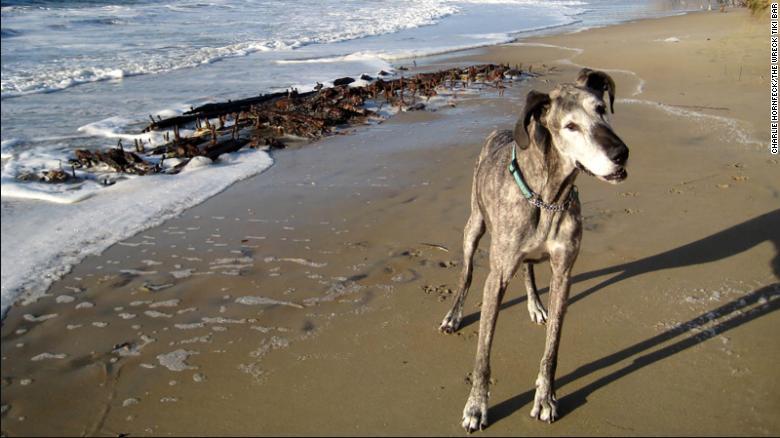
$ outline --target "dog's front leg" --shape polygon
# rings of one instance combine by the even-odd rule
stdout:
[[[507,285],[508,279],[497,269],[491,269],[485,284],[480,320],[479,336],[475,366],[471,377],[472,381],[472,388],[463,412],[462,427],[469,433],[487,426],[487,418],[490,370],[490,352],[499,309]]]
[[[557,403],[554,390],[554,380],[557,363],[557,355],[564,315],[566,310],[570,284],[570,278],[571,268],[577,253],[561,250],[558,254],[551,254],[550,263],[553,270],[550,288],[549,318],[547,322],[546,340],[544,354],[541,360],[540,369],[536,382],[536,391],[533,406],[530,415],[534,418],[551,423],[557,418]]]

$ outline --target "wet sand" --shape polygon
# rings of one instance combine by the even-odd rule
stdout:
[[[467,216],[473,163],[485,136],[495,128],[511,128],[529,88],[544,90],[573,78],[580,65],[609,70],[619,86],[613,126],[632,150],[628,181],[611,186],[582,175],[578,179],[586,225],[582,251],[577,262],[557,372],[561,419],[551,426],[528,418],[545,331],[528,320],[522,282],[515,279],[505,299],[494,345],[488,435],[776,435],[780,433],[777,329],[780,325],[780,255],[779,159],[768,154],[766,28],[742,10],[651,20],[449,55],[445,62],[486,61],[531,64],[545,75],[510,88],[502,99],[490,91],[436,112],[403,113],[382,124],[275,154],[276,164],[262,175],[240,183],[178,217],[85,260],[37,302],[12,307],[2,327],[2,433],[9,435],[341,435],[461,435],[460,416],[469,389],[467,378],[473,364],[481,288],[486,274],[488,238],[482,240],[464,326],[455,336],[442,335],[435,329],[450,305],[461,262],[461,232]],[[547,268],[537,269],[540,287],[547,286]]]

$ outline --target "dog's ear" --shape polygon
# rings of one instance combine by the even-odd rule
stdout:
[[[584,67],[579,73],[576,81],[577,85],[591,89],[603,98],[604,92],[607,92],[609,96],[610,108],[611,112],[614,113],[614,107],[615,91],[616,89],[614,80],[607,74],[601,71],[595,71]]]
[[[532,89],[527,95],[525,107],[522,117],[517,122],[513,134],[516,143],[521,149],[525,149],[529,146],[531,139],[540,145],[544,145],[549,137],[549,132],[545,126],[541,123],[541,117],[544,111],[549,105],[551,100],[548,94],[538,92]],[[530,125],[534,122],[533,132],[531,134]],[[529,138],[533,134],[533,139]]]

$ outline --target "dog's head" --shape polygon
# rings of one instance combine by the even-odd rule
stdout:
[[[576,84],[561,84],[548,94],[532,91],[528,94],[524,113],[516,125],[514,134],[517,145],[526,145],[525,136],[533,143],[545,149],[553,146],[562,157],[580,169],[602,180],[612,183],[619,183],[627,177],[626,165],[629,153],[627,146],[612,130],[604,96],[606,92],[609,96],[610,110],[614,112],[612,105],[614,103],[615,85],[611,77],[605,73],[584,68],[579,74]]]

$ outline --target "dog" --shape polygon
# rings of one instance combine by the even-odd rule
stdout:
[[[550,423],[558,417],[554,388],[557,354],[570,286],[571,271],[579,252],[582,233],[581,207],[575,182],[580,171],[615,185],[627,178],[628,147],[612,130],[604,94],[609,96],[610,111],[614,113],[615,82],[605,72],[582,69],[574,84],[560,84],[548,94],[532,91],[528,92],[524,112],[513,130],[495,131],[488,136],[475,166],[471,198],[471,213],[464,230],[464,259],[458,292],[452,307],[440,325],[441,332],[453,333],[459,328],[464,304],[472,279],[473,255],[481,237],[489,229],[491,236],[489,274],[484,285],[477,352],[470,393],[463,411],[462,426],[469,432],[486,427],[490,376],[489,356],[499,308],[510,280],[521,264],[524,271],[528,313],[533,322],[547,325],[545,348],[535,385],[536,391],[530,416]],[[552,271],[548,313],[539,299],[534,277],[533,264],[550,261]]]

